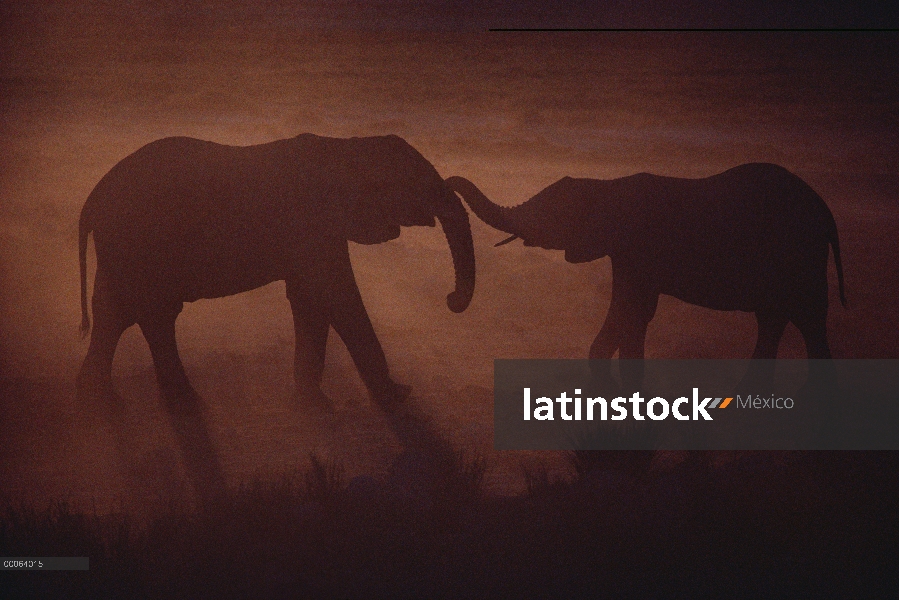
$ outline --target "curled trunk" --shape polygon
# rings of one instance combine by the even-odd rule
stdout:
[[[514,209],[501,206],[496,204],[490,200],[471,182],[463,177],[454,176],[447,179],[446,182],[449,188],[461,195],[464,200],[478,217],[493,228],[512,234],[521,235],[517,229],[513,212]]]
[[[556,189],[560,185],[569,185],[572,180],[565,178],[523,203],[513,207],[505,207],[492,202],[471,182],[459,176],[453,176],[446,180],[448,187],[459,194],[477,216],[487,224],[498,230],[513,235],[495,245],[500,246],[520,237],[525,246],[538,246],[548,249],[568,249],[572,236],[579,235],[584,228],[585,219],[580,219],[570,226],[566,214],[566,206],[573,204],[567,201],[568,196]]]
[[[447,296],[447,304],[450,310],[457,313],[462,312],[468,307],[473,295],[475,284],[475,257],[469,219],[467,212],[458,198],[447,189],[446,201],[437,212],[436,217],[440,222],[449,245],[453,261],[455,273],[455,290]]]

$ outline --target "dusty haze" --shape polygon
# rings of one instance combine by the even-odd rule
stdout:
[[[115,14],[9,9],[4,13],[0,98],[0,375],[2,379],[1,474],[8,497],[25,499],[55,494],[133,500],[175,492],[184,484],[178,455],[157,399],[149,352],[136,327],[127,331],[119,346],[113,372],[127,405],[120,429],[102,426],[75,402],[73,379],[87,348],[76,333],[80,322],[76,233],[79,210],[91,189],[118,160],[152,140],[177,134],[242,146],[307,133],[340,137],[396,133],[418,149],[443,176],[463,175],[500,203],[517,204],[563,176],[609,178],[641,172],[700,178],[746,162],[777,162],[800,176],[825,199],[837,219],[851,310],[839,306],[832,258],[829,337],[836,358],[893,358],[899,356],[899,236],[899,39],[895,34],[779,33],[510,33],[324,29],[259,14],[242,18],[183,19],[165,12],[120,18]],[[440,229],[412,228],[387,245],[351,247],[357,280],[395,377],[414,386],[414,400],[453,444],[488,455],[490,489],[505,492],[520,490],[522,465],[558,462],[552,453],[492,453],[492,362],[494,358],[583,358],[602,322],[612,289],[608,259],[578,266],[565,263],[561,253],[494,243],[505,237],[472,217],[479,280],[470,309],[459,316],[446,310],[445,297],[453,282],[451,257]],[[291,408],[293,327],[282,282],[237,296],[188,304],[178,321],[179,346],[193,384],[209,405],[210,430],[227,474],[235,481],[292,470],[314,450],[346,460],[351,475],[385,471],[402,448],[383,416],[373,408],[340,340],[330,333],[325,388],[338,404],[338,419],[326,422]],[[755,343],[755,320],[751,314],[714,312],[664,297],[647,336],[647,357],[748,358]],[[791,325],[779,350],[782,357],[805,356],[800,335]],[[89,255],[89,282],[96,267]]]

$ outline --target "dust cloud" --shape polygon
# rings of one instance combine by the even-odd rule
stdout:
[[[443,176],[463,175],[500,203],[516,205],[563,176],[609,178],[641,172],[700,178],[746,162],[777,162],[802,177],[829,203],[838,224],[851,311],[838,305],[832,259],[829,337],[836,358],[891,358],[899,355],[898,256],[899,41],[892,35],[813,33],[602,34],[372,31],[310,28],[260,15],[242,20],[212,17],[187,23],[167,14],[119,19],[114,15],[5,9],[0,134],[0,360],[3,413],[0,436],[6,494],[17,499],[59,494],[110,500],[176,494],[184,482],[183,468],[158,401],[149,352],[137,328],[127,331],[118,348],[113,376],[126,404],[115,428],[75,402],[73,380],[87,347],[76,334],[80,320],[76,231],[80,208],[93,186],[117,161],[151,140],[180,134],[240,146],[308,133],[340,137],[396,133],[418,149]],[[453,285],[452,261],[440,228],[407,228],[398,240],[377,246],[351,248],[356,278],[396,379],[414,386],[414,398],[453,443],[489,456],[488,488],[500,492],[520,490],[522,465],[559,462],[544,453],[492,453],[492,362],[494,358],[582,358],[599,329],[610,298],[611,271],[607,259],[584,265],[568,265],[559,252],[494,243],[505,237],[472,217],[478,281],[472,306],[459,316],[446,310],[445,297]],[[244,294],[187,305],[178,322],[178,341],[190,378],[208,405],[211,434],[229,479],[237,480],[289,471],[315,450],[346,460],[350,475],[383,471],[402,447],[369,400],[345,350],[331,331],[324,387],[339,408],[337,422],[302,413],[291,405],[293,328],[282,282]],[[714,312],[664,297],[647,336],[647,357],[734,358],[750,356],[756,336],[751,314]],[[804,357],[802,339],[791,325],[780,348],[782,357]],[[96,265],[89,255],[89,282]]]

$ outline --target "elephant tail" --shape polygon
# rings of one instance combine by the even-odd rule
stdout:
[[[844,307],[848,306],[844,288],[844,277],[839,246],[838,236],[835,224],[834,222],[831,235],[830,242],[833,251],[838,281],[839,295],[841,303]]]
[[[83,211],[79,223],[79,237],[78,241],[79,247],[80,285],[82,319],[80,329],[81,337],[83,338],[90,332],[90,319],[88,311],[87,298],[87,247],[88,237],[92,227],[88,225]]]

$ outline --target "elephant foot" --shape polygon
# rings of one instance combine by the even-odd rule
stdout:
[[[395,382],[390,380],[386,388],[377,392],[372,391],[372,398],[375,403],[384,409],[388,409],[404,402],[410,395],[412,390],[411,386]]]
[[[330,414],[335,412],[334,404],[331,398],[329,397],[317,387],[310,387],[308,388],[297,388],[294,395],[296,401],[299,406],[307,407],[316,411]]]

